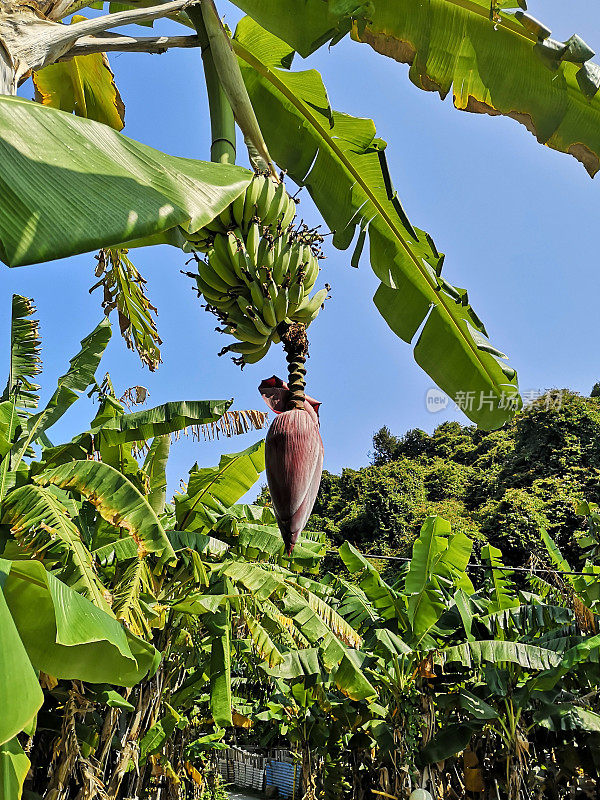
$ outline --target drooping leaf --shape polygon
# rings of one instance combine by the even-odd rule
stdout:
[[[42,486],[51,484],[67,490],[76,491],[93,504],[103,518],[112,525],[125,529],[132,535],[137,544],[140,557],[149,552],[165,554],[166,559],[177,559],[161,523],[146,499],[130,481],[116,469],[104,463],[89,460],[70,462],[36,476],[35,481]]]
[[[40,346],[40,336],[38,320],[31,319],[36,310],[32,300],[15,293],[12,298],[12,308],[10,342],[10,352],[9,373],[6,387],[0,399],[5,402],[14,396],[18,407],[28,409],[37,407],[39,398],[38,391],[40,387],[32,381],[41,371]]]
[[[16,97],[2,96],[0,100],[0,259],[11,267],[51,260],[120,244],[171,231],[179,225],[192,232],[204,226],[229,205],[248,185],[252,173],[240,167],[172,157],[122,136],[107,126]]]
[[[0,558],[0,572],[4,573],[4,597],[14,624],[33,667],[58,678],[78,679],[95,683],[109,683],[121,686],[131,686],[156,667],[157,653],[153,647],[125,630],[119,622],[53,576],[37,561],[8,561]]]
[[[384,620],[396,618],[399,608],[399,600],[396,593],[382,578],[374,566],[355,548],[347,541],[339,549],[340,556],[351,575],[358,577],[358,584],[370,602]]]
[[[35,88],[35,99],[44,105],[106,124],[118,131],[124,127],[125,108],[114,80],[114,76],[105,52],[81,56],[76,56],[66,61],[54,63],[34,72],[32,77]],[[71,23],[85,20],[81,15],[73,15]]]
[[[61,562],[63,566],[58,576],[72,588],[85,596],[101,609],[110,613],[110,608],[106,599],[107,593],[93,567],[91,553],[82,541],[80,532],[69,515],[67,509],[52,491],[34,484],[28,484],[10,492],[3,503],[2,523],[9,525],[12,533],[25,550]]]
[[[0,707],[3,711],[0,715],[0,744],[9,741],[33,719],[43,702],[43,695],[38,680],[4,597],[4,586],[8,562],[0,562],[0,628],[2,632],[2,646],[0,650]]]
[[[497,428],[513,415],[520,403],[515,370],[507,365],[503,353],[490,343],[484,326],[471,307],[465,290],[454,287],[441,276],[443,259],[429,235],[410,224],[392,184],[385,157],[385,142],[376,138],[374,122],[333,111],[319,74],[314,71],[290,72],[291,50],[248,17],[239,23],[234,42],[244,79],[272,156],[299,185],[306,186],[330,229],[334,231],[333,244],[342,249],[348,248],[357,232],[369,232],[371,265],[381,283],[373,300],[393,331],[408,344],[415,340],[414,353],[417,362],[475,423],[485,429]]]
[[[500,550],[487,543],[481,550],[481,557],[483,562],[489,565],[489,583],[492,589],[490,596],[490,604],[487,612],[492,613],[513,607],[518,606],[519,602],[513,592],[514,586],[510,579],[511,572],[510,569],[503,569],[502,554]]]
[[[94,273],[100,280],[90,289],[90,293],[100,287],[103,292],[102,306],[107,317],[113,310],[117,311],[120,330],[128,348],[136,350],[143,364],[149,367],[150,371],[154,371],[161,362],[160,347],[163,341],[159,338],[155,317],[157,310],[147,297],[145,290],[146,281],[128,257],[126,249],[113,248],[106,250],[102,249],[97,257],[98,263]]]
[[[235,0],[237,5],[305,56],[330,40],[337,41],[350,30],[354,39],[368,44],[378,52],[410,66],[409,78],[418,88],[439,93],[442,99],[452,90],[454,104],[459,110],[511,117],[525,125],[542,144],[576,157],[593,177],[600,167],[600,94],[600,67],[589,59],[595,54],[578,36],[563,42],[550,38],[551,30],[528,15],[520,16],[502,10],[507,4],[497,4],[492,15],[490,0],[471,0],[467,2],[452,0],[428,0],[417,5],[410,0],[373,0],[366,2],[351,0],[308,0],[303,4],[302,25],[297,24],[295,0]],[[516,0],[507,7],[518,5]]]
[[[180,715],[172,709],[169,708],[164,716],[153,725],[149,729],[140,741],[140,751],[139,756],[141,765],[146,763],[148,756],[152,755],[160,751],[166,742],[175,730]]]

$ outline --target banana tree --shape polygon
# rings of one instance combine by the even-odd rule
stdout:
[[[47,2],[38,18],[26,6],[2,7],[0,24],[7,57],[3,57],[0,105],[0,137],[4,153],[0,175],[8,195],[20,201],[5,204],[0,217],[0,258],[11,266],[50,260],[103,247],[112,249],[100,255],[97,273],[104,288],[105,310],[118,309],[122,332],[152,368],[160,359],[158,334],[151,320],[152,306],[143,293],[143,280],[125,253],[127,246],[165,242],[187,250],[208,252],[208,266],[200,266],[195,276],[200,292],[238,341],[227,348],[240,355],[240,362],[257,361],[280,336],[302,387],[306,345],[294,346],[283,323],[311,324],[328,289],[309,296],[318,271],[319,235],[299,227],[284,235],[294,210],[282,187],[261,199],[250,191],[252,174],[234,165],[235,122],[243,131],[253,167],[272,177],[272,187],[278,187],[275,163],[299,185],[305,185],[334,234],[333,245],[345,250],[355,241],[352,263],[357,266],[368,233],[371,265],[381,282],[374,301],[395,334],[415,345],[415,359],[451,397],[486,397],[484,402],[464,405],[466,413],[483,428],[499,427],[520,405],[515,372],[491,343],[464,290],[452,286],[442,275],[443,258],[429,235],[411,224],[398,198],[387,167],[384,142],[377,138],[373,122],[334,111],[318,73],[290,70],[294,47],[306,55],[317,44],[348,31],[351,16],[356,37],[367,32],[362,7],[311,5],[301,26],[281,23],[280,8],[257,2],[230,41],[210,0],[195,4],[178,0],[152,7],[127,6],[87,20],[75,14],[85,3]],[[107,51],[162,52],[170,47],[202,47],[211,114],[213,164],[173,158],[120,136],[124,108],[105,55]],[[145,24],[167,16],[196,30],[196,35],[157,37],[123,36],[106,32],[126,24]],[[253,242],[273,235],[285,244],[282,262],[251,279]],[[38,104],[10,96],[31,71]],[[69,182],[69,214],[61,213],[64,182]],[[260,225],[249,224],[257,212]],[[110,209],[102,200],[110,193]],[[234,249],[228,262],[226,245]]]

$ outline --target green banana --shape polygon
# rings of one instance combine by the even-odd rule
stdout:
[[[275,315],[277,325],[287,317],[288,301],[288,288],[282,287],[279,292],[274,304]]]
[[[246,190],[243,213],[243,219],[242,229],[246,230],[255,216],[256,214],[256,205],[262,189],[265,178],[261,175],[255,175]]]
[[[250,355],[257,352],[261,350],[265,347],[265,341],[263,337],[262,343],[256,343],[240,342],[234,343],[228,346],[227,350],[231,352],[239,353],[245,355]]]
[[[231,289],[231,286],[223,280],[217,273],[209,261],[201,261],[198,265],[198,272],[203,280],[214,289],[225,294]]]
[[[325,300],[327,295],[327,289],[322,289],[311,298],[306,298],[290,316],[296,321],[305,322],[306,319],[314,319],[318,313],[322,304]]]
[[[290,196],[286,194],[287,200],[287,206],[284,212],[283,217],[281,221],[281,227],[282,231],[285,231],[293,221],[295,217],[296,211],[296,203]]]
[[[262,314],[267,324],[273,327],[277,324],[276,313],[275,315],[274,305],[270,297],[264,299],[263,303]]]
[[[263,185],[256,205],[257,207],[256,214],[261,221],[265,220],[269,215],[276,189],[274,182],[271,178],[265,177]]]
[[[255,317],[250,317],[252,323],[256,329],[261,335],[265,336],[269,336],[272,332],[273,326],[269,324],[265,324],[266,320],[264,322],[260,315],[256,314],[255,313]]]
[[[289,303],[287,315],[290,317],[293,316],[296,311],[303,301],[304,295],[304,291],[303,284],[300,282],[294,281],[289,290]]]
[[[250,225],[246,239],[246,248],[250,261],[255,269],[258,267],[258,254],[261,238],[260,227],[255,221]]]
[[[272,343],[268,340],[264,347],[257,351],[253,353],[249,354],[244,354],[244,364],[252,364],[256,363],[262,359],[267,353]]]
[[[319,273],[318,259],[313,255],[311,255],[311,259],[307,267],[303,283],[304,284],[305,294],[308,294],[313,288]]]
[[[252,300],[253,305],[255,309],[258,313],[262,313],[264,297],[260,286],[257,281],[252,281],[250,284],[250,289]]]
[[[223,236],[217,235],[215,238],[215,245],[208,253],[208,260],[210,265],[219,278],[230,287],[234,287],[238,285],[239,281],[232,268],[228,258],[223,256],[222,248]]]
[[[281,248],[279,255],[272,268],[273,279],[278,286],[281,285],[283,278],[288,273],[292,250],[291,245],[287,241],[285,246]]]
[[[215,304],[220,301],[223,296],[219,291],[215,289],[204,281],[198,273],[195,278],[198,289],[208,302],[209,301]]]
[[[235,323],[227,332],[234,336],[239,341],[255,345],[263,345],[271,331],[269,330],[266,335],[259,333],[255,327],[250,324]]]
[[[243,217],[244,207],[246,192],[242,192],[233,202],[231,205],[231,215],[235,223],[241,227],[242,227],[243,223]]]
[[[286,193],[284,185],[282,181],[280,181],[275,190],[267,212],[262,219],[263,224],[269,226],[276,226],[280,215],[283,210],[283,204],[285,201]]]

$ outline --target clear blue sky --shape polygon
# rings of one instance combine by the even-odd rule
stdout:
[[[524,127],[509,119],[461,113],[435,95],[418,90],[407,80],[407,67],[375,54],[369,47],[345,40],[330,51],[324,48],[303,63],[321,70],[334,108],[356,115],[372,117],[385,141],[391,173],[411,222],[429,231],[446,256],[445,275],[454,284],[467,287],[473,306],[488,328],[492,341],[509,355],[524,391],[566,386],[587,394],[600,375],[598,348],[598,185],[573,158],[540,146]],[[371,301],[377,282],[365,261],[358,272],[349,266],[350,254],[331,249],[321,274],[333,287],[333,298],[312,327],[307,391],[323,402],[321,417],[327,470],[366,465],[374,431],[386,424],[397,434],[418,426],[430,431],[445,419],[464,419],[459,412],[427,413],[424,394],[433,384],[414,362],[410,347],[396,339],[379,316]],[[148,281],[149,296],[158,307],[164,364],[154,375],[143,369],[115,332],[103,365],[119,389],[141,383],[149,389],[151,405],[169,400],[235,397],[237,408],[263,408],[256,388],[262,378],[285,373],[282,351],[273,347],[266,360],[241,372],[232,362],[215,354],[225,343],[179,271],[186,257],[171,247],[134,251],[134,262]],[[199,52],[187,50],[160,55],[112,55],[111,64],[127,109],[125,134],[175,155],[209,158],[209,123]],[[89,295],[95,263],[92,254],[48,264],[11,270],[0,266],[0,337],[7,344],[10,294],[16,292],[35,297],[43,330],[46,396],[87,333],[101,317],[99,294]],[[530,12],[550,26],[556,38],[565,39],[575,31],[600,53],[600,12],[587,0],[566,4],[557,0],[530,0]],[[256,433],[210,445],[184,439],[175,445],[168,475],[173,490],[195,460],[204,466],[217,462],[219,453],[239,450],[257,439]],[[82,402],[58,427],[53,439],[68,439],[86,424],[92,410]],[[218,8],[232,27],[241,14],[233,5],[220,0]],[[306,194],[301,207],[303,217],[318,220]],[[172,23],[157,23],[154,30],[173,31]],[[33,90],[28,82],[20,93],[29,98]]]

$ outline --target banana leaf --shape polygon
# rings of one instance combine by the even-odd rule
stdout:
[[[10,561],[0,558],[0,577],[3,581],[3,597],[15,628],[33,669],[40,670],[57,678],[76,679],[97,683],[109,683],[121,686],[132,686],[156,668],[160,655],[153,647],[124,629],[119,622],[53,576],[37,561]],[[19,687],[27,671],[22,667],[14,678]],[[14,685],[5,678],[3,684]],[[29,701],[31,708],[36,704]]]
[[[258,26],[254,21],[247,17],[240,22],[233,42],[247,89],[272,156],[297,184],[306,187],[330,229],[334,231],[333,244],[342,250],[348,248],[357,236],[351,263],[357,265],[368,232],[371,267],[381,282],[374,298],[375,305],[396,335],[413,346],[416,361],[461,408],[467,416],[485,430],[499,427],[514,414],[520,403],[515,370],[506,363],[506,356],[488,341],[486,329],[470,305],[466,291],[451,285],[441,274],[444,259],[428,234],[410,224],[394,189],[385,157],[385,142],[377,138],[374,122],[333,111],[318,71],[290,72],[289,67],[293,53],[288,46]]]
[[[105,53],[96,53],[91,55],[76,56],[69,60],[55,63],[34,72],[32,77],[35,88],[35,99],[39,103],[103,123],[119,131],[124,127],[125,109],[122,99],[114,80],[114,76]],[[75,14],[71,19],[71,23],[82,21],[85,17]]]
[[[172,157],[123,136],[105,125],[16,97],[2,96],[0,100],[0,260],[13,267],[56,259],[168,232],[179,226],[191,232],[198,230],[223,210],[246,188],[252,173],[240,167]]]
[[[88,460],[71,462],[47,471],[35,477],[35,482],[43,486],[51,484],[80,494],[93,504],[103,518],[112,525],[122,528],[130,532],[138,546],[138,555],[142,557],[149,552],[163,554],[166,559],[175,561],[176,557],[173,549],[158,518],[146,499],[128,479],[114,468],[101,462]]]
[[[10,740],[32,720],[43,703],[43,694],[37,677],[6,602],[3,589],[9,567],[9,562],[1,560],[0,565],[0,628],[2,632],[2,647],[0,647],[0,707],[3,711],[0,715],[0,744]]]
[[[31,319],[36,310],[32,300],[14,293],[12,300],[12,306],[10,344],[9,373],[6,387],[0,399],[7,402],[16,392],[18,407],[30,409],[37,407],[39,399],[38,391],[40,387],[32,381],[41,371],[40,347],[41,346],[38,320]]]
[[[0,745],[0,800],[18,800],[21,796],[23,784],[29,771],[31,764],[28,758],[19,743],[18,738],[14,738]]]
[[[600,67],[590,60],[595,53],[575,34],[565,42],[552,39],[550,28],[526,14],[504,10],[517,7],[521,2],[493,4],[488,0],[428,0],[417,4],[410,0],[305,0],[302,11],[302,24],[298,24],[296,0],[234,0],[235,4],[305,57],[328,41],[336,42],[349,31],[356,41],[367,43],[377,52],[409,65],[409,79],[420,89],[437,92],[443,100],[452,89],[455,108],[469,112],[508,116],[523,124],[543,144],[578,158],[592,177],[600,167]]]
[[[107,592],[102,585],[94,569],[90,552],[83,542],[80,532],[60,499],[50,490],[34,484],[28,484],[11,491],[3,502],[1,523],[8,524],[12,533],[24,550],[43,556],[46,561],[58,561],[63,565],[57,576],[73,589],[89,599],[97,606],[108,613],[112,613],[106,599]]]
[[[561,661],[561,654],[549,649],[519,642],[496,640],[486,640],[482,641],[471,641],[444,649],[441,653],[442,662],[459,662],[466,666],[478,665],[484,662],[490,662],[496,664],[500,662],[510,662],[530,670],[548,670],[559,665]]]
[[[255,484],[264,468],[264,440],[260,441],[240,452],[222,455],[218,467],[200,468],[196,466],[191,470],[186,493],[175,496],[175,504],[178,528],[183,530],[197,526],[206,527],[206,517],[202,512],[204,508],[221,513],[227,508],[235,503]]]

